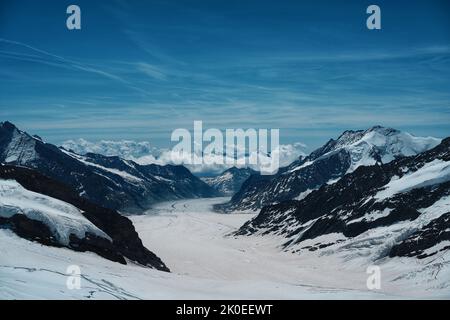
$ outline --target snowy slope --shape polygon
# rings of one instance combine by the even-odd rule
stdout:
[[[430,137],[415,137],[408,133],[389,128],[376,126],[366,130],[346,131],[336,140],[332,139],[306,157],[302,157],[287,167],[281,169],[277,175],[272,177],[253,177],[245,182],[242,188],[233,197],[230,202],[216,207],[218,210],[227,212],[238,211],[258,210],[264,206],[279,203],[286,200],[301,199],[308,193],[319,188],[323,185],[335,183],[344,175],[352,172],[359,167],[391,162],[395,159],[420,153],[430,149],[439,144],[441,140]]]
[[[101,207],[81,197],[70,187],[30,169],[2,164],[0,168],[0,228],[11,230],[20,237],[48,246],[66,247],[76,251],[93,252],[106,259],[125,264],[129,260],[139,263],[144,266],[165,271],[169,271],[162,261],[153,253],[143,246],[142,242],[130,220],[113,210]]]
[[[387,261],[378,261],[382,274],[380,290],[368,290],[366,283],[367,277],[366,268],[374,263],[362,255],[354,257],[352,261],[346,261],[339,255],[327,255],[319,256],[313,251],[301,256],[280,251],[278,237],[227,237],[251,216],[247,215],[226,215],[213,213],[210,206],[225,199],[200,199],[164,203],[159,205],[144,215],[132,216],[133,221],[146,245],[157,245],[157,251],[173,270],[173,274],[160,272],[133,264],[123,265],[104,260],[93,254],[75,252],[62,248],[47,247],[21,239],[7,230],[0,230],[0,299],[46,299],[50,298],[65,299],[363,299],[450,298],[448,287],[449,272],[448,255],[434,261],[427,259],[394,258]],[[66,287],[67,277],[66,269],[72,265],[79,265],[82,277],[80,290],[70,290]]]
[[[396,176],[392,177],[390,181],[374,197],[379,201],[388,198],[390,198],[399,193],[403,193],[413,189],[422,188],[435,185],[449,181],[450,181],[450,162],[437,159],[426,163],[416,171],[410,172],[407,171],[406,174],[401,177]]]
[[[430,137],[417,137],[405,132],[380,126],[376,126],[364,131],[345,131],[336,141],[332,140],[326,145],[322,151],[309,158],[303,166],[312,165],[314,161],[328,157],[334,153],[345,150],[350,154],[351,163],[346,173],[352,172],[360,166],[367,166],[376,164],[377,162],[388,163],[398,158],[406,156],[411,156],[425,151],[431,149],[440,143],[441,139]],[[295,168],[290,170],[295,172]]]
[[[10,134],[9,141],[7,141],[7,145],[4,149],[3,153],[4,163],[18,163],[23,164],[34,161],[38,159],[38,155],[35,149],[36,143],[38,140],[37,138],[29,136],[22,131],[16,128],[8,128],[11,129],[9,133]],[[2,134],[1,140],[6,140],[7,136]],[[4,126],[2,122],[0,125]]]
[[[15,215],[24,215],[30,219],[39,221],[45,224],[52,232],[58,243],[65,246],[69,246],[70,242],[70,235],[74,235],[81,239],[86,238],[86,232],[111,241],[111,238],[85,218],[79,209],[67,203],[44,195],[29,191],[24,188],[18,183],[12,180],[0,180],[0,217],[5,218],[10,218]]]

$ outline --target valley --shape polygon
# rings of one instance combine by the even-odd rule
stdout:
[[[173,273],[163,272],[143,267],[135,263],[122,265],[102,258],[93,253],[82,253],[62,248],[48,247],[22,239],[7,229],[0,229],[1,256],[0,273],[0,299],[44,299],[48,298],[65,299],[284,299],[363,299],[448,298],[448,292],[443,285],[449,277],[449,266],[443,262],[438,269],[427,262],[405,258],[395,258],[381,264],[382,275],[381,290],[368,290],[366,286],[366,266],[359,260],[345,262],[338,256],[320,256],[314,253],[298,255],[282,251],[274,237],[234,237],[229,235],[255,215],[249,214],[219,214],[212,211],[212,205],[223,202],[228,198],[212,198],[174,201],[158,204],[143,215],[134,215],[130,217],[145,246],[150,247],[167,265]],[[66,286],[66,268],[70,265],[79,265],[81,270],[81,289],[69,290]]]

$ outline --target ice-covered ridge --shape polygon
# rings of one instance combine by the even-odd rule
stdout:
[[[5,163],[10,163],[15,162],[19,164],[26,164],[36,159],[38,156],[35,150],[36,139],[26,134],[15,128],[14,128],[11,139],[6,150],[6,155],[4,153]]]
[[[111,168],[106,167],[89,161],[86,157],[70,152],[64,149],[61,149],[61,151],[75,159],[86,165],[91,166],[110,173],[121,177],[131,182],[141,182],[144,181],[140,178],[123,171],[117,169]],[[125,162],[126,164],[130,166],[129,162]]]
[[[393,196],[398,193],[406,192],[416,188],[421,188],[450,181],[450,162],[448,162],[437,159],[424,165],[416,171],[402,176],[403,177],[394,176],[384,189],[379,192],[373,197],[378,200],[382,200]]]
[[[306,161],[306,162],[294,168],[287,172],[290,173],[294,172],[311,165],[315,162],[313,161]]]
[[[14,215],[19,214],[26,215],[29,219],[39,221],[45,224],[52,232],[59,243],[66,246],[70,244],[70,235],[73,234],[82,240],[88,233],[110,240],[110,237],[84,217],[79,209],[65,202],[37,193],[27,190],[14,180],[0,180],[0,217],[9,218]]]
[[[440,199],[430,206],[419,210],[422,214],[419,219],[422,223],[422,225],[431,221],[438,218],[444,214],[450,212],[450,196],[447,196]]]

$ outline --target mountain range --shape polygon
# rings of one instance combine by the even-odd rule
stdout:
[[[347,257],[370,256],[372,261],[387,257],[404,256],[413,256],[420,259],[435,255],[450,248],[450,138],[446,138],[435,148],[416,155],[397,159],[385,164],[378,162],[371,166],[360,166],[332,184],[325,184],[300,200],[286,200],[274,205],[265,206],[257,216],[249,221],[237,231],[235,235],[274,235],[280,237],[284,249],[293,252],[319,251],[323,254],[332,254],[341,253]]]
[[[371,261],[388,257],[406,256],[424,259],[450,248],[450,138],[441,139],[416,137],[394,129],[377,126],[366,130],[346,131],[335,140],[331,139],[323,146],[283,168],[275,176],[265,176],[246,168],[230,168],[215,178],[197,178],[183,166],[141,165],[117,156],[108,156],[92,153],[81,154],[44,142],[41,138],[22,131],[9,122],[2,122],[0,128],[0,227],[11,230],[21,237],[49,246],[64,247],[76,251],[90,251],[110,260],[124,264],[130,261],[163,271],[170,271],[161,259],[145,247],[126,213],[142,213],[154,203],[162,201],[235,194],[228,203],[215,205],[215,209],[229,213],[262,210],[234,232],[234,236],[250,236],[270,235],[276,237],[284,250],[297,253],[341,254],[348,258],[359,256],[369,257]]]
[[[229,202],[215,206],[216,210],[224,212],[254,212],[265,206],[275,204],[287,200],[295,199],[300,200],[313,191],[326,184],[333,184],[346,174],[350,173],[359,167],[387,163],[401,157],[415,155],[430,149],[434,147],[440,143],[440,139],[429,137],[416,137],[404,132],[390,128],[376,126],[366,130],[346,131],[335,140],[331,139],[324,145],[305,157],[301,157],[288,166],[280,169],[275,176],[251,175],[243,184],[239,191],[235,193]]]
[[[195,176],[186,167],[170,165],[160,166],[155,164],[145,165],[140,165],[130,160],[125,160],[117,156],[107,156],[91,153],[81,155],[74,152],[45,142],[39,137],[30,135],[20,130],[10,122],[2,122],[0,126],[0,163],[30,168],[71,187],[81,196],[100,206],[123,212],[141,212],[147,209],[155,202],[187,198],[206,197],[215,196],[219,193]]]

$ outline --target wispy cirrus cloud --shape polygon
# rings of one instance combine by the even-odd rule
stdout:
[[[167,75],[162,69],[158,67],[145,62],[138,62],[134,64],[134,65],[138,71],[139,71],[152,78],[159,80],[166,81],[167,79]]]
[[[118,76],[92,66],[59,56],[38,48],[29,45],[21,42],[0,38],[0,42],[10,45],[27,49],[38,54],[29,54],[16,52],[6,51],[0,51],[0,53],[9,58],[20,60],[33,62],[47,64],[51,66],[56,66],[64,68],[69,68],[75,70],[84,71],[94,73],[105,77],[111,79],[119,81],[126,82],[122,78]]]
[[[141,94],[146,94],[147,92],[133,84],[133,82],[126,79],[122,76],[92,64],[79,61],[63,57],[21,42],[0,38],[0,43],[12,46],[12,49],[19,47],[19,48],[28,50],[30,52],[22,52],[7,50],[0,50],[0,56],[9,59],[46,65],[52,67],[60,68],[68,70],[87,72],[101,77],[121,83],[128,88],[138,92]],[[150,74],[151,71],[154,77],[157,75],[161,78],[163,74],[158,72],[155,68],[152,69],[150,65],[136,63],[136,70]]]

